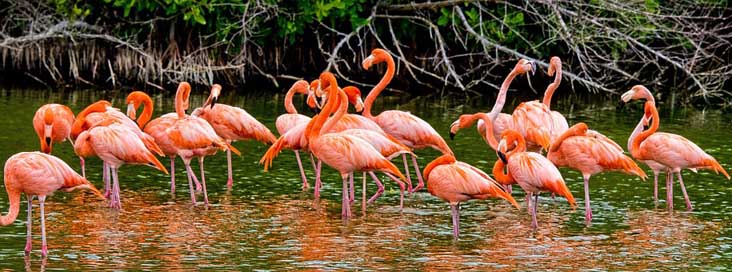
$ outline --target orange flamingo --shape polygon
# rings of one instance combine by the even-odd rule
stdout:
[[[145,128],[155,139],[161,146],[165,146],[168,151],[174,150],[176,155],[181,157],[184,162],[188,178],[190,196],[193,204],[196,205],[196,200],[192,180],[198,183],[198,179],[190,166],[190,161],[194,158],[198,158],[201,172],[201,181],[205,205],[208,209],[208,201],[203,162],[205,156],[211,155],[218,150],[230,150],[239,156],[240,152],[227,143],[224,139],[217,135],[212,126],[204,119],[194,116],[189,116],[184,113],[189,108],[189,97],[191,89],[190,84],[186,82],[181,82],[178,87],[175,100],[175,115],[167,114],[150,122]],[[171,192],[174,192],[174,179],[171,179]]]
[[[665,166],[669,171],[667,181],[667,203],[669,210],[673,210],[673,195],[672,191],[673,183],[673,174],[676,174],[685,199],[686,204],[688,211],[693,209],[682,179],[681,169],[709,169],[715,171],[717,174],[721,172],[727,179],[731,179],[729,175],[713,157],[705,152],[696,144],[679,135],[668,133],[657,132],[660,122],[659,115],[654,102],[646,101],[644,109],[644,118],[652,121],[651,127],[647,130],[642,132],[633,139],[631,153],[633,157],[639,160],[652,160]],[[640,85],[636,85],[629,92],[637,92],[641,88],[646,88]]]
[[[631,158],[623,154],[622,148],[614,142],[605,136],[593,131],[589,131],[586,123],[577,123],[562,134],[553,142],[547,154],[547,158],[558,167],[568,167],[581,171],[584,181],[585,209],[585,219],[587,224],[592,220],[592,212],[590,204],[589,187],[589,180],[592,175],[605,171],[620,171],[638,176],[645,180],[646,175]]]
[[[486,199],[490,197],[501,198],[507,200],[518,209],[520,209],[518,204],[511,195],[502,188],[502,186],[481,170],[466,163],[458,161],[451,155],[443,155],[430,162],[424,169],[424,176],[427,180],[427,189],[429,193],[449,203],[452,211],[453,235],[457,240],[459,233],[459,207],[460,203],[473,199]]]
[[[213,128],[217,135],[224,139],[230,145],[233,141],[253,139],[266,144],[273,144],[277,139],[266,126],[253,117],[243,109],[225,104],[217,103],[222,87],[218,84],[213,84],[210,94],[203,106],[194,110],[192,115],[206,120]],[[232,188],[233,184],[233,179],[231,157],[231,150],[227,148],[227,165],[228,173],[227,188]]]
[[[139,164],[151,166],[167,174],[168,172],[165,168],[148,149],[140,138],[136,135],[135,131],[113,119],[106,119],[84,131],[79,135],[74,143],[74,151],[82,157],[97,156],[103,160],[106,166],[110,168],[112,179],[110,208],[122,209],[118,176],[118,168],[124,164]]]
[[[58,190],[70,192],[76,189],[83,189],[91,191],[102,199],[106,198],[90,182],[77,173],[63,161],[54,156],[38,152],[21,152],[12,156],[5,162],[4,171],[4,182],[10,205],[9,212],[5,215],[0,217],[0,225],[5,226],[13,223],[19,214],[21,198],[21,193],[25,194],[28,200],[27,221],[27,242],[24,250],[26,255],[30,253],[32,246],[31,226],[32,222],[32,202],[34,197],[38,195],[40,206],[42,247],[41,254],[45,257],[48,253],[46,237],[45,218],[45,198]]]
[[[52,144],[58,142],[62,142],[70,138],[71,127],[74,121],[74,115],[70,108],[64,105],[56,104],[47,104],[40,107],[36,112],[33,118],[33,126],[39,139],[41,147],[41,151],[48,154],[52,153]]]
[[[309,94],[310,91],[308,82],[304,80],[299,80],[293,84],[286,94],[284,103],[287,113],[278,116],[275,123],[279,135],[283,135],[298,125],[307,123],[312,119],[309,117],[298,113],[292,101],[294,94],[298,93],[300,94]],[[308,180],[305,174],[300,154],[300,149],[293,149],[295,154],[303,185],[303,189],[309,188]],[[308,102],[315,102],[314,97],[310,95],[308,95]]]
[[[550,60],[549,69],[548,67],[547,75],[555,77],[553,82],[549,84],[546,90],[542,101],[545,106],[550,110],[551,103],[552,97],[555,91],[559,86],[561,82],[562,76],[562,63],[559,57],[554,56]],[[554,130],[561,131],[565,131],[569,128],[568,123],[566,119],[562,114],[557,111],[550,111],[554,122]]]
[[[566,198],[572,207],[576,206],[575,200],[565,183],[558,169],[546,158],[534,152],[526,152],[526,143],[523,137],[518,131],[510,129],[503,132],[501,140],[497,146],[499,159],[494,166],[493,173],[497,181],[503,184],[517,183],[528,195],[528,206],[532,215],[532,227],[537,229],[538,225],[536,217],[539,195],[540,191],[547,191]],[[511,143],[515,143],[515,147],[511,151],[507,152],[507,146]],[[508,173],[504,173],[504,169],[508,169]],[[533,194],[535,200],[531,200]]]
[[[346,218],[351,216],[347,179],[350,173],[357,171],[382,171],[389,176],[396,175],[402,180],[406,179],[397,167],[379,153],[372,145],[360,138],[351,135],[340,133],[323,133],[331,130],[346,112],[339,110],[333,118],[326,120],[333,111],[335,99],[347,100],[346,94],[338,89],[337,83],[333,73],[325,72],[321,74],[320,79],[324,86],[332,88],[328,92],[329,100],[321,113],[310,121],[306,130],[306,136],[311,152],[323,162],[335,169],[341,174],[343,181],[343,197],[342,216]]]
[[[392,79],[395,73],[395,64],[393,58],[389,53],[382,49],[377,48],[372,51],[371,55],[362,61],[362,66],[366,71],[372,66],[386,61],[387,66],[387,70],[385,74],[378,84],[374,87],[368,95],[365,101],[364,106],[363,116],[373,120],[388,134],[399,140],[403,144],[408,147],[414,149],[418,149],[431,147],[443,153],[452,155],[453,153],[443,138],[426,122],[408,112],[396,110],[385,111],[376,116],[371,115],[371,108],[378,95],[382,92]],[[411,187],[411,178],[409,175],[409,169],[404,169],[407,173],[407,181],[410,186],[410,192],[416,191],[424,187],[424,183],[422,175],[417,162],[416,156],[412,156],[412,162],[419,181],[418,185],[414,188]],[[406,166],[408,163],[404,154],[403,159]]]

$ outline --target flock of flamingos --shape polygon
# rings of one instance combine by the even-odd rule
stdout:
[[[5,162],[4,180],[10,203],[9,214],[0,217],[0,225],[12,224],[19,214],[21,193],[27,196],[28,210],[26,255],[31,251],[31,212],[33,197],[38,196],[40,203],[42,242],[42,255],[47,256],[44,208],[45,198],[57,190],[87,189],[102,199],[109,199],[111,208],[122,209],[117,169],[124,164],[144,164],[169,173],[156,156],[168,156],[170,161],[171,192],[175,192],[175,158],[180,157],[185,164],[191,201],[196,205],[196,192],[202,191],[204,205],[208,206],[206,182],[203,169],[204,157],[226,150],[228,169],[228,188],[233,185],[231,153],[241,154],[230,142],[239,140],[252,139],[272,145],[260,161],[267,170],[281,150],[289,149],[295,152],[304,190],[309,187],[300,152],[308,152],[315,171],[314,197],[319,197],[322,162],[341,173],[343,186],[342,216],[348,219],[355,198],[353,176],[355,172],[362,172],[364,185],[362,207],[374,202],[385,190],[375,172],[381,172],[400,186],[400,208],[403,204],[404,192],[416,192],[426,185],[429,193],[449,203],[452,209],[453,234],[457,239],[459,231],[459,204],[470,199],[503,198],[520,210],[511,193],[513,184],[518,184],[526,193],[527,208],[532,216],[532,227],[537,228],[536,209],[540,191],[565,197],[572,206],[576,204],[557,167],[568,167],[580,171],[584,179],[585,213],[587,223],[592,219],[589,192],[589,180],[592,175],[605,171],[619,171],[646,179],[646,175],[633,159],[643,162],[652,169],[654,176],[654,201],[658,202],[658,174],[666,172],[667,206],[672,209],[674,173],[682,190],[688,210],[692,208],[680,171],[684,169],[710,169],[731,178],[718,162],[694,143],[676,134],[658,132],[659,116],[653,96],[647,88],[638,84],[622,95],[622,101],[645,100],[644,114],[628,139],[628,150],[633,158],[625,155],[621,146],[581,122],[569,127],[565,118],[558,112],[550,110],[551,96],[561,82],[561,60],[555,56],[551,59],[548,74],[556,78],[547,88],[543,101],[522,102],[511,114],[501,113],[509,86],[515,77],[536,71],[534,63],[521,59],[502,83],[494,108],[488,113],[464,114],[449,127],[451,139],[460,130],[476,125],[479,132],[498,157],[492,170],[493,178],[475,166],[457,160],[447,143],[430,124],[406,111],[390,110],[373,116],[371,108],[380,92],[389,84],[395,74],[395,65],[390,53],[376,48],[362,63],[364,69],[386,61],[386,74],[362,102],[359,89],[350,86],[340,89],[333,73],[324,72],[311,83],[301,80],[295,83],[287,93],[285,101],[286,113],[276,119],[276,128],[281,136],[277,138],[269,129],[240,108],[217,103],[222,86],[214,85],[206,102],[187,116],[191,86],[185,82],[180,83],[175,98],[175,111],[152,120],[153,102],[144,92],[134,91],[127,98],[127,116],[104,100],[93,103],[75,116],[67,106],[49,103],[38,109],[33,118],[33,126],[39,137],[42,152],[22,152],[14,155]],[[81,161],[82,176],[51,153],[53,144],[69,139]],[[104,194],[96,189],[85,177],[84,157],[96,156],[103,160]],[[308,105],[321,111],[312,118],[298,113],[291,100],[296,93],[308,95]],[[443,153],[420,171],[413,150],[430,147]],[[377,192],[366,201],[365,181],[367,173],[377,185]],[[189,165],[195,157],[200,162],[200,180]],[[404,173],[390,160],[399,157],[404,161]],[[419,184],[413,187],[408,156]],[[363,114],[348,114],[349,103]]]

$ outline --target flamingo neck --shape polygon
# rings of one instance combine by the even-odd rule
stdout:
[[[493,129],[492,122],[489,115],[484,113],[476,113],[473,118],[476,119],[482,119],[484,123],[485,127],[485,137],[484,139],[486,142],[492,149],[497,150],[498,142],[496,138],[495,137]]]
[[[0,225],[4,226],[12,224],[18,216],[20,208],[20,197],[21,193],[13,190],[7,190],[10,205],[8,213],[4,216],[0,216]],[[8,180],[5,181],[8,182]]]
[[[153,103],[150,97],[145,96],[142,101],[143,106],[143,110],[140,116],[139,116],[137,120],[138,126],[142,129],[150,120],[152,116],[153,110],[154,112]]]
[[[325,122],[333,111],[333,109],[336,105],[338,97],[338,87],[334,77],[330,78],[326,78],[331,89],[328,91],[328,95],[326,104],[320,113],[311,119],[306,128],[306,138],[308,142],[312,142],[315,139],[321,135],[321,132]]]
[[[562,144],[564,140],[571,137],[578,136],[582,136],[586,134],[587,128],[586,130],[586,125],[582,127],[577,126],[584,123],[578,123],[578,124],[570,128],[563,133],[551,144],[551,149],[550,147],[549,152],[554,152],[558,151]]]
[[[550,84],[547,88],[544,95],[543,102],[547,107],[547,109],[550,109],[550,106],[553,94],[555,91],[559,86],[561,82],[562,76],[562,70],[561,65],[555,65],[554,69],[555,73],[555,77],[553,83]]]
[[[429,178],[429,175],[434,168],[441,165],[450,164],[455,163],[456,161],[455,157],[451,155],[448,154],[440,156],[431,162],[424,168],[423,173],[423,177],[427,179]]]
[[[495,178],[498,182],[504,185],[510,185],[516,183],[512,176],[511,175],[504,172],[504,170],[506,166],[503,161],[499,159],[494,165],[493,171],[492,171]]]
[[[341,118],[346,114],[348,107],[348,99],[346,93],[342,89],[338,89],[338,95],[336,103],[339,106],[333,117],[330,118],[326,121],[321,130],[321,134],[330,131]]]
[[[632,153],[633,151],[633,142],[636,137],[643,131],[644,125],[644,117],[641,117],[640,121],[638,123],[632,132],[628,139],[627,144],[628,151]]]
[[[179,90],[176,94],[175,103],[175,110],[177,114],[178,118],[183,118],[186,116],[185,111],[185,107],[187,103],[188,97],[185,93],[185,91],[183,91]]]
[[[383,77],[379,82],[370,92],[366,98],[364,102],[364,108],[362,115],[368,118],[374,118],[371,112],[371,108],[374,102],[377,97],[385,88],[391,81],[395,73],[395,64],[393,59],[390,54],[384,54],[387,65],[387,70]]]
[[[515,68],[509,74],[503,82],[500,88],[499,93],[496,99],[496,101],[492,109],[488,114],[493,122],[502,110],[504,106],[508,89],[511,83],[517,75]]]
[[[659,126],[659,115],[654,103],[649,101],[645,103],[646,112],[651,111],[652,115],[651,122],[652,122],[651,127],[647,130],[640,133],[634,138],[631,151],[632,156],[636,158],[640,158],[641,156],[640,149],[640,145],[643,141],[656,132]]]
[[[296,109],[293,104],[293,99],[294,95],[296,92],[295,88],[290,88],[286,94],[284,102],[285,109],[287,113],[292,114],[296,114],[298,113]]]

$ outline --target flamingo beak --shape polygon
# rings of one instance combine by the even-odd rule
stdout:
[[[210,107],[211,108],[213,108],[215,104],[216,104],[218,100],[218,96],[214,96],[211,102]]]
[[[498,153],[497,151],[497,154],[500,160],[505,164],[507,164],[507,159],[504,153],[499,151]]]
[[[460,128],[459,125],[459,120],[457,120],[451,124],[450,127],[450,131],[449,135],[451,140],[454,140],[455,135],[456,135]]]
[[[536,63],[532,61],[530,62],[531,66],[531,70],[530,68],[531,74],[531,76],[534,76],[537,68],[536,67]]]
[[[136,111],[134,105],[134,103],[128,103],[127,112],[128,117],[133,120],[136,120]]]
[[[366,59],[363,60],[362,65],[363,69],[367,70],[371,67],[373,63],[374,57],[373,55],[369,55]]]
[[[354,106],[357,112],[359,112],[359,113],[363,111],[364,105],[362,98],[359,96],[357,99],[356,104]]]
[[[621,95],[621,101],[625,103],[627,103],[632,99],[635,94],[635,91],[633,90],[629,90]]]

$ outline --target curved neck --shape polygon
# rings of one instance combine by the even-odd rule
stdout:
[[[185,113],[188,97],[185,90],[181,90],[179,87],[179,89],[176,93],[175,104],[175,110],[177,114],[178,118],[184,118],[186,114]]]
[[[456,161],[455,157],[451,155],[447,154],[439,157],[434,160],[425,166],[424,170],[423,171],[423,177],[427,179],[429,178],[429,175],[434,168],[440,165],[455,163]]]
[[[348,107],[348,100],[347,96],[343,90],[338,89],[338,96],[336,97],[337,101],[334,101],[338,107],[333,117],[328,119],[323,126],[321,130],[321,134],[330,131],[341,118],[346,114]]]
[[[5,226],[13,223],[17,217],[19,213],[20,207],[20,199],[21,193],[15,191],[9,190],[7,191],[10,205],[8,213],[4,216],[0,216],[0,225]],[[8,180],[5,181],[8,182]]]
[[[492,171],[495,178],[499,183],[506,185],[514,184],[515,182],[513,178],[512,178],[510,174],[504,173],[505,165],[502,160],[498,159],[494,165],[493,171]]]
[[[387,68],[386,72],[383,77],[379,82],[370,92],[366,98],[364,102],[364,108],[362,115],[368,118],[374,118],[371,112],[371,108],[376,98],[385,88],[390,82],[392,80],[395,73],[395,64],[393,59],[390,54],[385,54],[385,60],[387,64]]]
[[[153,104],[153,103],[150,97],[146,96],[145,96],[142,101],[143,106],[143,110],[141,115],[138,117],[137,121],[138,125],[141,129],[144,128],[145,124],[151,119],[153,111],[154,111]]]
[[[585,135],[586,131],[586,129],[581,128],[576,125],[567,130],[552,142],[551,147],[548,152],[554,152],[558,151],[562,144],[565,139],[576,136],[581,136]],[[577,125],[581,124],[583,123],[577,123],[579,124]]]
[[[483,120],[485,127],[485,139],[484,139],[486,142],[492,149],[497,150],[498,142],[495,137],[492,124],[492,120],[491,120],[489,115],[484,113],[478,113],[474,115],[474,118],[479,118]]]
[[[296,109],[293,104],[293,97],[296,92],[297,92],[295,87],[293,85],[293,87],[289,89],[285,96],[284,105],[287,113],[292,114],[296,114],[298,113]]]
[[[632,132],[628,139],[627,144],[628,151],[632,153],[633,151],[633,142],[636,137],[643,131],[644,125],[644,116],[642,116],[638,123]]]
[[[553,94],[555,91],[559,86],[561,82],[562,76],[562,69],[560,64],[554,66],[555,76],[553,83],[550,84],[547,88],[544,95],[543,102],[547,107],[549,110],[551,102]]]
[[[513,155],[517,153],[526,152],[526,144],[525,139],[521,135],[514,131],[515,132],[515,136],[516,146],[513,150],[506,152],[506,157],[509,158]]]
[[[331,89],[329,90],[326,104],[320,113],[311,119],[306,128],[306,138],[310,141],[320,136],[324,124],[338,102],[338,90],[337,83],[334,77],[329,79],[329,85]]]
[[[652,121],[651,127],[647,130],[642,132],[636,136],[633,140],[631,152],[632,156],[638,158],[640,157],[640,144],[651,135],[656,132],[659,126],[659,115],[654,103],[648,101],[645,106],[646,108],[646,112],[650,110],[652,114],[651,123]],[[644,116],[640,118],[646,118]]]
[[[504,106],[508,89],[511,83],[517,74],[514,68],[509,74],[503,82],[500,88],[499,93],[496,99],[494,106],[488,114],[493,122],[494,122],[498,115],[502,110]]]

